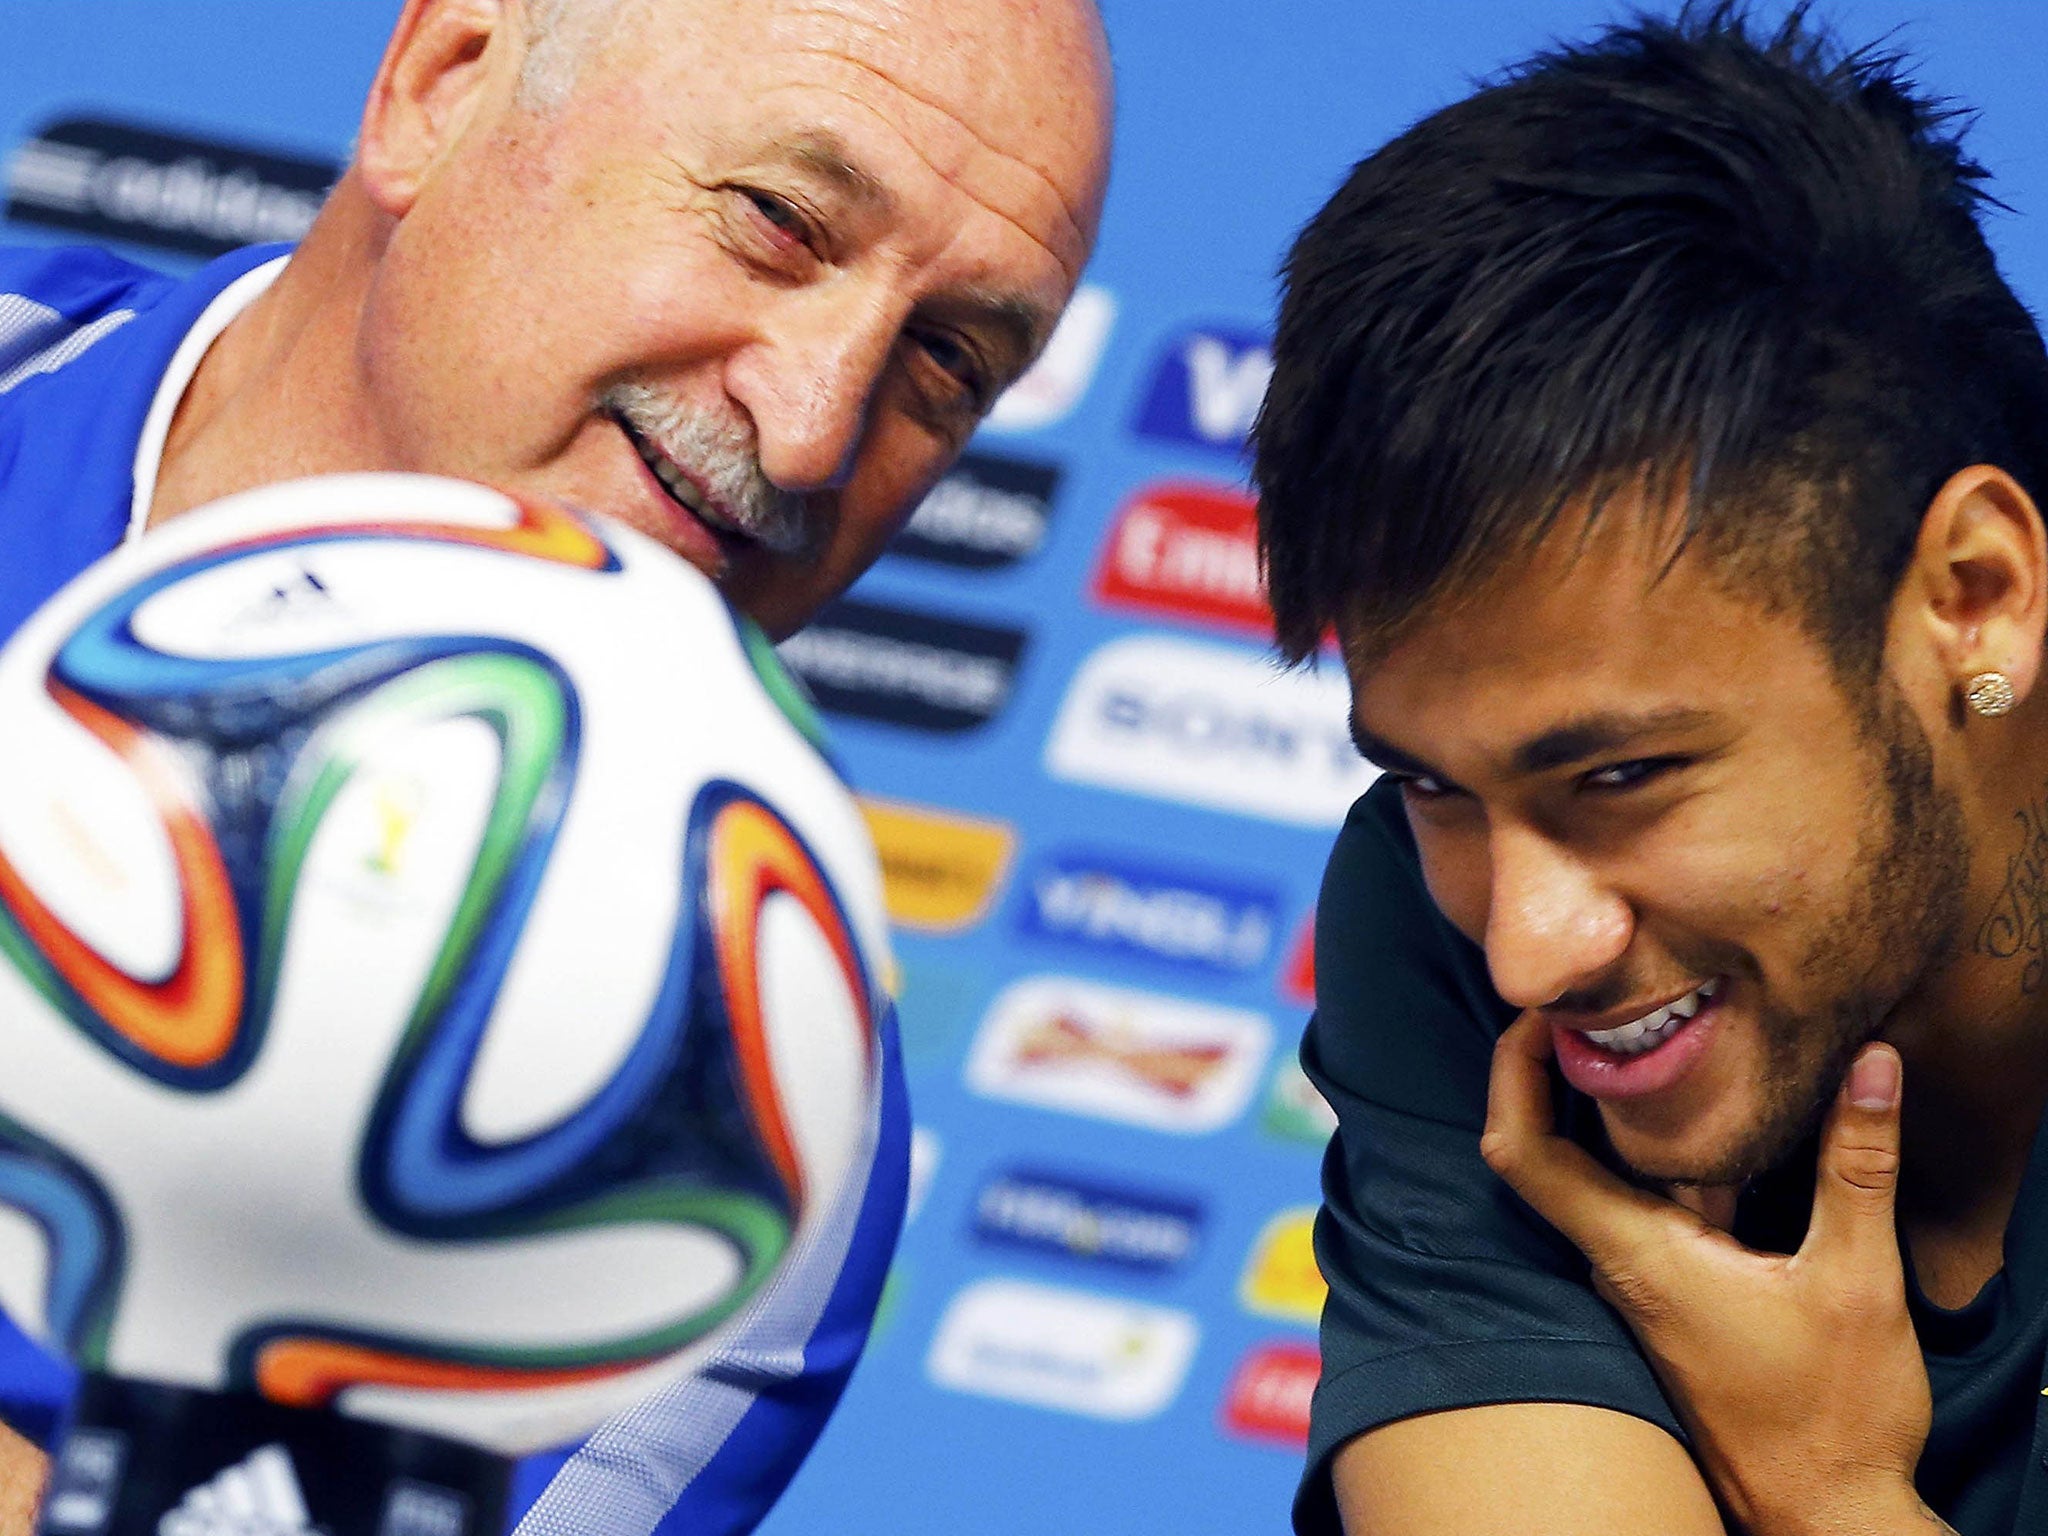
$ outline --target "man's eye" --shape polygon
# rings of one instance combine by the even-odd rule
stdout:
[[[907,339],[928,361],[965,393],[972,408],[978,411],[989,403],[987,376],[979,358],[972,348],[954,334],[941,330],[918,330],[908,333]]]
[[[772,227],[779,242],[809,245],[810,229],[802,213],[786,200],[774,194],[759,189],[742,187],[737,189],[764,221]]]
[[[1669,757],[1630,760],[1609,765],[1585,774],[1581,782],[1591,788],[1602,790],[1624,790],[1636,787],[1681,765],[1682,759]]]

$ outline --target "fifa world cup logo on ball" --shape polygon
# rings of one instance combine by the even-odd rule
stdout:
[[[568,1442],[693,1367],[728,1320],[769,1298],[794,1255],[841,1228],[875,1144],[885,941],[872,851],[802,702],[763,641],[691,569],[625,530],[452,482],[379,475],[276,486],[183,520],[85,575],[26,626],[0,660],[0,1032],[0,1302],[15,1320],[92,1373],[80,1420],[181,1413],[182,1394],[209,1393],[197,1421],[250,1412],[249,1444],[273,1438],[265,1413],[305,1410],[400,1437],[412,1488],[442,1441],[502,1458]],[[286,1440],[315,1518],[346,1530],[318,1506],[321,1451]],[[446,1474],[486,1530],[500,1485]],[[198,1443],[185,1430],[133,1437],[131,1460],[159,1440]],[[383,1488],[357,1493],[372,1530]],[[149,1491],[160,1513],[180,1489]]]

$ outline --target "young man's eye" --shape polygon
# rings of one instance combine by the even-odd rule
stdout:
[[[1679,766],[1681,759],[1668,757],[1629,760],[1605,766],[1585,774],[1581,782],[1588,787],[1600,790],[1624,790],[1636,787]]]
[[[1418,775],[1389,773],[1385,776],[1394,780],[1403,795],[1417,802],[1426,802],[1442,799],[1456,792],[1442,781],[1430,775]]]

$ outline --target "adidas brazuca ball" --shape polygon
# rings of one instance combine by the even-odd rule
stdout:
[[[327,1408],[512,1454],[568,1442],[688,1367],[852,1183],[873,1128],[886,935],[873,849],[802,700],[762,638],[687,564],[627,529],[455,481],[376,474],[275,485],[188,515],[83,574],[0,653],[0,1304],[20,1325],[95,1372]]]

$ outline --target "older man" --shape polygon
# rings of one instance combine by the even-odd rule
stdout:
[[[705,571],[772,633],[787,634],[862,572],[1050,333],[1092,245],[1106,173],[1109,68],[1099,20],[1088,0],[407,0],[369,94],[354,160],[297,250],[240,252],[177,284],[95,252],[0,252],[0,639],[78,568],[149,526],[232,491],[308,473],[372,469],[443,472],[597,508],[635,524]],[[19,1521],[41,1472],[32,1452],[0,1430],[0,1507],[11,1483]],[[789,1408],[813,1435],[850,1355]],[[776,1461],[735,1508],[756,1512],[789,1469]]]
[[[1359,748],[1388,774],[1355,808],[1331,861],[1318,914],[1318,1011],[1303,1057],[1339,1112],[1317,1249],[1332,1288],[1298,1530],[1367,1533],[1721,1533],[2038,1532],[2048,1528],[2048,1140],[2048,797],[2048,531],[2048,353],[1978,230],[1982,175],[1956,142],[1957,116],[1881,53],[1843,54],[1799,14],[1774,32],[1719,4],[1634,23],[1532,60],[1364,160],[1295,246],[1257,449],[1264,538],[1284,644],[1303,657],[1332,625],[1343,644]]]

